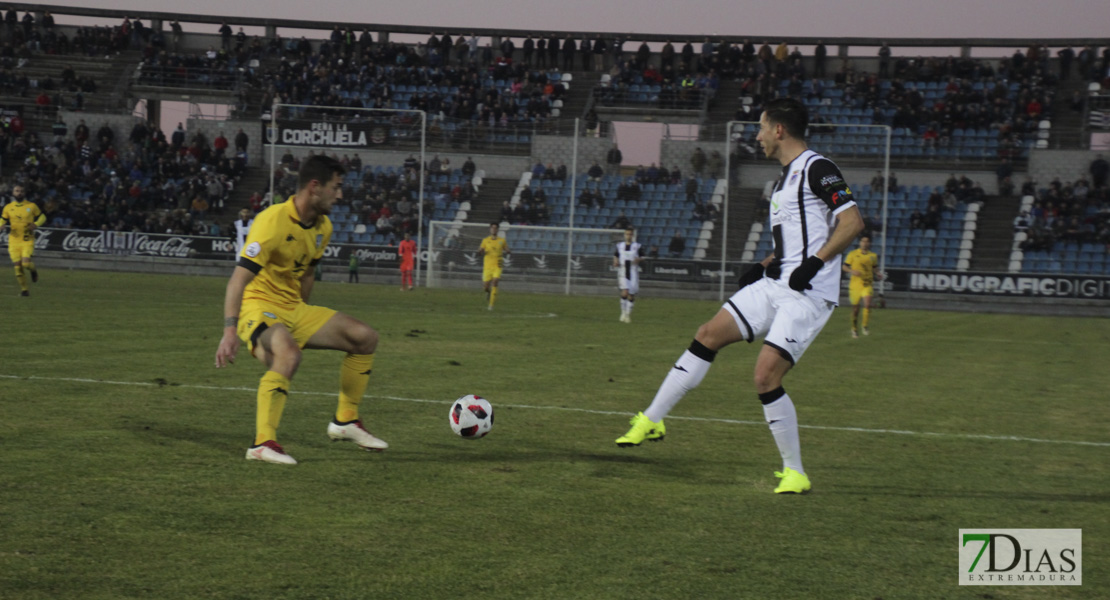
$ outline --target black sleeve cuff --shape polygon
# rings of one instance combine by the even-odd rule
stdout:
[[[245,257],[240,256],[237,262],[237,265],[247,269],[256,275],[262,270],[262,265],[254,262]]]

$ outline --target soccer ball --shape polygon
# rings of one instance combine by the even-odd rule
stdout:
[[[494,413],[491,404],[485,399],[475,395],[465,395],[452,402],[449,413],[449,424],[454,432],[465,439],[478,439],[488,434],[492,427],[494,419]]]

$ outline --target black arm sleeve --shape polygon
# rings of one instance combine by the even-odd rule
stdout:
[[[849,204],[854,202],[851,191],[838,168],[830,161],[826,159],[818,159],[809,166],[809,185],[812,191],[825,202],[829,209],[835,211]]]
[[[254,262],[245,257],[240,256],[236,264],[245,268],[249,270],[256,275],[261,271],[262,265]]]

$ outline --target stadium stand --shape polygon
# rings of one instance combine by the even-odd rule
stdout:
[[[1022,197],[1019,214],[1014,218],[1014,237],[1009,266],[1011,272],[1039,273],[1110,274],[1110,201],[1105,187],[1092,187],[1087,179],[1081,178],[1073,182],[1063,182],[1055,177],[1048,187],[1035,190],[1035,194],[1027,194]],[[1027,184],[1025,191],[1032,191]]]
[[[1020,177],[1032,153],[1058,143],[1063,125],[1102,117],[1101,107],[1067,116],[1062,98],[1101,93],[1107,83],[1110,50],[1097,45],[1078,47],[1066,69],[1063,49],[1054,55],[1038,44],[1003,58],[893,56],[876,70],[874,59],[838,60],[837,68],[782,44],[713,38],[697,43],[644,35],[643,42],[621,36],[545,34],[544,45],[520,32],[437,33],[416,44],[338,25],[322,40],[267,36],[182,34],[165,23],[123,18],[120,11],[106,11],[119,20],[112,26],[57,26],[42,13],[18,14],[9,8],[1,36],[9,46],[0,56],[0,138],[5,174],[42,192],[54,226],[129,229],[227,235],[219,225],[241,206],[261,207],[270,196],[256,178],[241,186],[248,169],[233,157],[217,158],[211,141],[190,136],[183,150],[154,130],[134,141],[118,134],[111,150],[93,136],[86,151],[70,131],[58,130],[55,113],[79,113],[98,126],[96,112],[128,113],[135,89],[154,100],[197,88],[226,94],[238,119],[257,119],[274,100],[314,105],[420,109],[432,113],[427,139],[442,151],[479,140],[491,156],[536,154],[536,136],[570,130],[559,122],[586,115],[590,135],[609,135],[606,110],[630,105],[649,115],[683,110],[701,119],[703,146],[720,140],[712,128],[731,117],[755,119],[767,98],[797,96],[810,107],[812,148],[868,166],[883,152],[884,136],[866,124],[891,125],[893,161],[948,173],[976,163],[986,172],[1005,156]],[[576,226],[611,227],[623,217],[638,228],[641,242],[664,249],[678,232],[688,241],[681,256],[698,259],[720,245],[722,180],[695,177],[691,194],[687,178],[647,177],[641,172],[578,173],[571,197],[569,181],[522,175],[516,189],[480,198],[473,174],[450,168],[425,176],[425,220],[462,220],[503,210],[508,223],[567,224],[573,204]],[[887,266],[968,269],[983,199],[949,201],[947,185],[937,189],[935,176],[911,178],[891,195]],[[1053,186],[1030,192],[1028,229],[1013,236],[1009,267],[1024,272],[1105,273],[1110,230],[1104,193],[1091,183],[1087,203],[1057,203]],[[397,205],[414,202],[413,178],[432,169],[385,162],[351,169],[336,220],[337,241],[390,244],[392,233],[417,226]],[[410,152],[414,144],[412,124],[389,118],[389,143]],[[853,186],[865,215],[872,219],[882,194],[873,186]],[[731,219],[748,226],[757,207],[732,205]],[[743,257],[765,250],[766,232],[756,231]],[[293,171],[280,171],[275,196],[288,194]],[[759,192],[733,189],[730,203]],[[648,47],[647,41],[666,44],[660,53]]]

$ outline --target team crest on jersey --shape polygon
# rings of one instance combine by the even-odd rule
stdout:
[[[268,318],[272,319],[276,319],[276,315],[270,312],[263,312],[263,315]]]
[[[789,185],[793,185],[797,180],[800,173],[800,170],[795,170],[791,175],[789,180],[788,183]]]
[[[253,258],[259,255],[261,248],[260,244],[257,242],[253,242],[248,245],[245,251],[246,257]]]
[[[316,246],[319,247],[322,243],[323,235],[319,233],[316,237]]]

